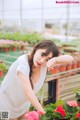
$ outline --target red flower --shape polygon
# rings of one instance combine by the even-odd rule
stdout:
[[[59,106],[55,109],[55,112],[57,112],[61,114],[63,118],[64,117],[65,117],[66,114],[64,110],[61,105]]]
[[[69,106],[76,107],[78,106],[76,102],[70,101],[67,102],[67,103]]]
[[[76,118],[80,118],[80,113],[76,113],[75,119]]]
[[[25,115],[26,120],[39,120],[39,116],[38,112],[34,111],[30,112],[29,112],[26,114]]]

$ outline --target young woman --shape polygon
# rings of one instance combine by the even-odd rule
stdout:
[[[39,43],[34,47],[32,52],[29,54],[25,54],[21,56],[12,64],[7,73],[1,85],[0,90],[0,111],[6,111],[10,114],[9,115],[10,120],[13,119],[13,120],[20,117],[21,116],[29,109],[31,103],[35,108],[35,109],[40,111],[44,112],[44,110],[40,103],[39,102],[36,96],[36,94],[41,88],[44,82],[46,76],[47,70],[47,68],[51,69],[56,65],[54,64],[59,63],[68,62],[66,63],[73,61],[73,60],[72,56],[68,55],[63,55],[59,56],[59,52],[57,46],[50,40],[44,40]]]

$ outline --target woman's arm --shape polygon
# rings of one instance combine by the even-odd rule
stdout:
[[[51,58],[47,63],[48,64],[46,64],[49,69],[53,69],[56,64],[60,64],[69,63],[74,61],[73,57],[70,55],[59,55],[61,56]]]
[[[72,56],[70,55],[60,55],[62,56],[54,57],[55,61],[57,64],[62,63],[67,63],[75,61],[74,60]]]
[[[44,110],[38,100],[33,90],[32,89],[29,78],[27,77],[26,79],[26,77],[23,73],[19,72],[17,74],[19,78],[22,82],[25,92],[26,95],[28,99],[31,103],[36,109],[37,110],[44,112]]]

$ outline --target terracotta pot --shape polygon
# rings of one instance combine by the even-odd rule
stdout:
[[[0,48],[0,52],[4,51],[3,50],[3,48]]]
[[[80,61],[77,61],[77,67],[80,68]]]
[[[12,47],[11,49],[12,51],[16,51],[18,49],[16,47]]]
[[[50,73],[53,74],[59,73],[58,72],[58,67],[54,67],[56,68],[50,69]]]
[[[26,48],[23,46],[21,46],[20,50],[24,50]]]
[[[72,68],[72,64],[71,63],[66,65],[66,70],[71,70]]]
[[[0,65],[1,64],[4,62],[0,61]]]
[[[0,79],[3,75],[3,72],[4,71],[0,70]]]
[[[8,48],[4,48],[3,51],[4,52],[8,52]]]
[[[66,65],[61,65],[58,67],[59,71],[60,72],[64,72],[66,69]]]
[[[72,69],[76,69],[77,67],[77,62],[73,62],[72,65]]]

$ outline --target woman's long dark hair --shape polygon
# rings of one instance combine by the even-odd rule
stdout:
[[[49,53],[52,53],[52,57],[57,57],[59,55],[59,51],[58,48],[54,42],[50,40],[44,40],[35,45],[30,55],[29,54],[29,59],[30,71],[30,75],[29,73],[30,82],[33,89],[33,86],[34,88],[33,83],[31,78],[32,74],[33,60],[34,55],[37,50],[40,49],[46,49],[45,55],[47,56]]]

